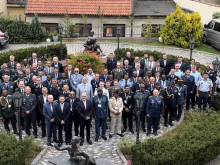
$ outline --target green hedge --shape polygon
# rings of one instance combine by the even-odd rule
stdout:
[[[6,52],[0,53],[0,64],[4,63],[9,61],[9,57],[10,55],[14,55],[15,56],[15,60],[19,62],[23,62],[21,61],[26,58],[31,58],[33,52],[37,53],[38,57],[44,58],[42,59],[44,60],[48,60],[46,59],[51,58],[55,56],[61,57],[60,56],[60,46],[59,44],[57,45],[52,45],[37,47],[33,47],[24,49],[20,49]],[[65,45],[63,45],[63,53],[62,53],[64,57],[63,58],[67,56],[67,50]]]
[[[117,54],[117,48],[114,52],[114,55],[115,53],[117,59],[119,59],[119,60],[124,58],[126,54],[126,52],[131,52],[132,57],[136,57],[137,56],[143,58],[146,53],[153,56],[155,61],[162,59],[162,57],[164,53],[158,52],[158,51],[142,50],[136,50],[128,48],[120,48],[119,51],[119,57]],[[174,64],[176,62],[177,62],[178,57],[174,55],[168,54],[167,56],[170,61],[171,59],[171,63]],[[187,64],[185,65],[189,65],[190,64],[190,60],[187,58],[183,58],[183,62]],[[205,66],[203,65],[200,66],[202,70],[205,70]]]
[[[40,151],[41,149],[41,148],[37,146],[38,145],[34,142],[34,138],[30,136],[23,139],[23,141],[19,141],[15,136],[2,133],[0,135],[0,164],[3,165],[25,165],[30,164],[30,161],[33,157],[35,153]]]
[[[216,111],[220,111],[220,100],[219,102],[220,98],[220,93],[217,93],[217,94],[214,99],[213,102],[213,107]]]
[[[120,145],[121,150],[125,154],[129,154],[132,158],[132,163],[135,165],[200,165],[205,164],[213,159],[219,155],[220,151],[220,133],[219,135],[220,127],[220,112],[209,111],[209,114],[205,113],[197,112],[190,112],[186,114],[183,122],[178,126],[173,131],[169,132],[163,136],[156,139],[148,139],[141,143],[137,145],[130,143],[127,144],[124,140]]]

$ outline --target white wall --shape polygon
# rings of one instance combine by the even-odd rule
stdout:
[[[0,13],[2,13],[2,15],[5,15],[3,16],[7,15],[7,0],[0,0]]]
[[[201,17],[202,17],[202,22],[203,24],[207,24],[208,22],[212,20],[212,14],[215,12],[220,12],[220,7],[217,7],[213,5],[210,5],[195,1],[189,0],[174,0],[177,4],[183,8],[184,8],[194,11],[199,12]]]

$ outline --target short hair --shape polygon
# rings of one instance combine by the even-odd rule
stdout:
[[[60,99],[62,97],[66,98],[65,97],[64,95],[60,95],[59,98]]]
[[[130,87],[129,85],[125,85],[124,89],[127,87],[131,88]]]

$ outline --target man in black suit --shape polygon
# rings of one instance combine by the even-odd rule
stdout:
[[[66,103],[67,101],[70,105],[70,109],[71,113],[70,118],[70,131],[69,129],[70,135],[70,139],[72,139],[72,123],[74,123],[74,128],[75,136],[78,136],[79,132],[79,119],[76,107],[77,107],[78,102],[80,101],[79,99],[75,97],[75,93],[74,91],[70,91],[68,99],[66,99]]]
[[[180,66],[179,69],[183,72],[185,72],[187,66],[186,65],[183,61],[183,57],[178,57],[178,62],[174,63],[177,64],[181,65]]]
[[[63,68],[62,64],[57,61],[59,61],[58,57],[53,57],[53,62],[51,66],[53,67],[57,67],[58,68],[60,73],[63,73]]]
[[[124,67],[123,67],[125,71],[125,72],[129,74],[129,76],[131,76],[132,66],[129,65],[129,61],[128,60],[124,60]]]
[[[143,60],[142,58],[140,62],[141,66],[141,69],[144,69],[146,67],[149,60],[148,55],[149,54],[145,53],[144,56]]]
[[[171,82],[174,81],[175,81],[175,85],[176,84],[178,80],[178,76],[175,75],[175,69],[171,69],[170,73],[167,77],[167,80]]]
[[[109,80],[108,75],[108,71],[109,70],[105,69],[104,68],[103,73],[100,77],[99,80],[105,82],[105,83]]]
[[[92,111],[92,103],[88,100],[87,99],[87,94],[82,92],[81,97],[82,98],[77,105],[77,111],[79,115],[80,129],[80,136],[82,139],[80,143],[80,146],[82,146],[84,142],[84,129],[86,126],[86,134],[87,142],[91,145],[92,143],[90,139],[90,129],[91,125]]]
[[[51,77],[52,79],[55,78],[58,80],[61,79],[61,73],[59,72],[59,68],[58,67],[54,67],[54,71],[51,73]]]
[[[187,66],[186,69],[186,70],[190,70],[190,72],[193,65],[194,67],[195,63],[195,59],[191,59],[190,63],[191,64]]]
[[[69,64],[67,66],[67,71],[65,71],[65,72],[67,79],[71,80],[70,79],[72,74],[74,74],[74,71],[72,70],[72,66],[73,65]]]
[[[37,57],[37,53],[32,53],[32,57],[29,61],[29,64],[31,67],[34,62],[37,66],[38,65],[38,61],[41,61],[41,58]]]
[[[15,57],[12,55],[10,55],[9,59],[10,57],[10,60],[7,64],[8,68],[12,70],[13,72],[16,68],[17,62],[13,60],[15,60]]]
[[[138,61],[136,64],[136,69],[135,67],[132,71],[132,74],[135,70],[137,73],[137,77],[144,77],[144,70],[140,68],[140,64]]]
[[[135,57],[134,60],[135,61],[131,64],[132,68],[132,69],[136,68],[136,64],[140,62],[140,61],[139,57]]]
[[[156,86],[155,82],[155,78],[154,77],[150,77],[150,81],[148,85],[147,84],[146,88],[150,93],[150,95],[153,95],[153,90],[154,90]]]
[[[167,60],[167,56],[165,53],[163,56],[163,59],[160,60],[160,67],[164,68],[165,74],[168,75],[171,69],[171,62],[168,58]]]
[[[112,74],[113,69],[117,68],[116,67],[117,61],[118,60],[114,59],[114,57],[113,53],[110,53],[109,55],[109,59],[107,59],[106,66],[108,70],[109,75],[111,72]]]
[[[41,122],[42,136],[43,139],[46,135],[45,119],[45,118],[43,114],[43,106],[48,100],[48,89],[45,87],[43,87],[42,90],[42,95],[38,96],[37,99],[37,107],[39,114],[38,113]]]
[[[56,121],[56,123],[58,127],[59,144],[58,145],[59,147],[62,146],[63,141],[62,132],[62,131],[64,127],[65,135],[65,141],[67,145],[69,145],[71,140],[70,137],[69,127],[70,125],[70,120],[69,120],[71,112],[69,103],[65,102],[65,96],[61,95],[60,97],[59,95],[59,103],[57,103],[54,110]]]
[[[152,73],[154,77],[156,73],[156,72],[160,72],[160,75],[164,74],[164,68],[160,67],[160,63],[158,60],[156,63],[156,67],[152,69]]]
[[[124,63],[126,59],[127,60],[128,60],[130,66],[134,61],[134,60],[131,56],[131,52],[126,52],[126,56],[123,60],[123,64],[126,64]]]

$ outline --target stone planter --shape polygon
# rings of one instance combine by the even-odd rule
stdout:
[[[53,41],[56,42],[58,42],[58,35],[56,36],[51,36],[53,37]]]

